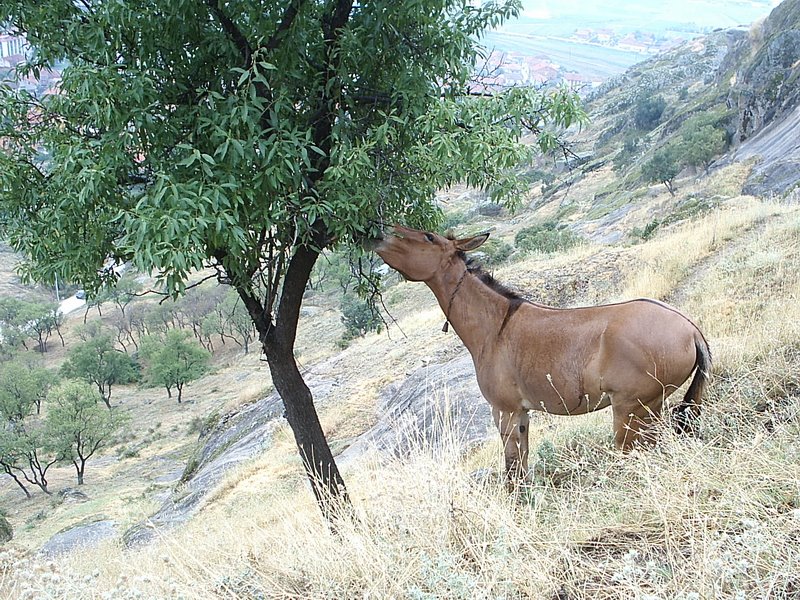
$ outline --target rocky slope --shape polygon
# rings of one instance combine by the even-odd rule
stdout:
[[[653,196],[642,188],[637,170],[653,151],[667,143],[689,116],[717,110],[731,140],[731,151],[716,162],[720,166],[737,161],[758,161],[745,187],[751,194],[786,194],[797,186],[800,169],[800,89],[796,85],[800,62],[800,0],[785,0],[763,23],[748,29],[720,31],[637,65],[624,75],[608,83],[590,99],[589,108],[593,123],[578,142],[590,157],[580,172],[568,173],[565,183],[553,185],[550,197],[558,199],[551,208],[546,208],[547,194],[532,203],[556,218],[577,213],[593,239],[604,241],[621,240],[621,232],[609,237],[609,221],[620,221],[620,213],[636,212],[636,201]],[[377,406],[378,423],[348,445],[338,459],[346,464],[357,460],[368,448],[391,454],[403,453],[409,445],[440,435],[442,424],[431,417],[433,413],[418,400],[433,388],[440,404],[450,406],[448,425],[469,443],[492,437],[488,407],[479,394],[468,355],[463,354],[454,359],[421,367],[383,391]],[[270,396],[216,421],[201,434],[198,451],[171,497],[148,523],[134,528],[125,537],[130,544],[152,539],[154,528],[168,527],[184,521],[202,506],[205,495],[235,466],[251,459],[267,445],[277,424],[282,423],[279,397]],[[604,170],[619,152],[638,96],[661,93],[669,104],[659,126],[649,133],[629,169],[602,188],[574,200],[582,180],[590,176],[594,187],[605,180],[595,172]],[[580,295],[591,302],[598,291],[588,290],[590,279],[599,273],[589,263],[582,274],[555,273],[541,281],[526,281],[519,287],[540,291],[540,299],[566,305]],[[323,368],[313,370],[307,377],[316,397],[324,401],[327,378]],[[666,207],[661,199],[657,210],[678,211],[695,198],[682,198]],[[598,205],[613,198],[608,211],[598,211]],[[624,249],[610,252],[624,263]],[[637,218],[644,219],[651,208],[646,205]],[[564,285],[556,290],[548,289],[565,277]]]
[[[641,184],[640,167],[656,151],[673,141],[682,124],[692,116],[713,114],[718,125],[726,129],[730,145],[728,153],[718,159],[717,164],[722,165],[735,161],[757,161],[749,186],[750,193],[783,195],[791,191],[796,183],[789,173],[800,164],[796,155],[795,129],[800,123],[796,109],[800,104],[800,0],[784,0],[763,22],[755,23],[748,29],[740,28],[715,32],[634,66],[623,75],[609,81],[590,97],[588,108],[593,121],[586,136],[582,138],[584,149],[591,149],[592,157],[588,162],[589,169],[611,162],[623,152],[626,136],[642,138],[624,173],[619,189],[630,189]],[[657,127],[648,132],[637,132],[633,126],[637,99],[661,95],[667,104]]]

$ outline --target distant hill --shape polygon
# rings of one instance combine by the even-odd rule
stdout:
[[[760,195],[789,193],[797,185],[800,162],[800,109],[800,88],[796,85],[800,72],[800,0],[786,0],[772,11],[768,18],[751,26],[718,31],[685,43],[676,48],[635,65],[622,74],[609,80],[589,97],[588,108],[592,121],[589,131],[581,135],[582,151],[590,156],[588,169],[615,162],[624,176],[620,183],[622,190],[641,185],[641,166],[658,150],[676,143],[684,125],[691,119],[702,118],[725,131],[728,147],[726,155],[718,157],[712,168],[736,161],[751,160],[757,163],[746,184],[746,191]],[[665,108],[653,127],[642,129],[637,123],[636,112],[644,98],[664,99]]]

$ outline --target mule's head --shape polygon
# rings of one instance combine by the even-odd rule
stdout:
[[[473,237],[458,239],[450,239],[435,233],[412,229],[396,225],[389,230],[377,246],[376,251],[388,265],[398,271],[409,281],[429,281],[438,273],[448,268],[461,253],[475,249],[485,242],[490,233],[484,233]]]

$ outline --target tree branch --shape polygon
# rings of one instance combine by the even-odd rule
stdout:
[[[220,0],[204,0],[212,13],[220,23],[224,31],[237,47],[244,60],[244,68],[249,69],[252,65],[252,61],[253,49],[247,39],[242,32],[237,26],[224,12],[220,4]]]
[[[273,50],[277,48],[285,32],[290,28],[300,9],[307,0],[292,0],[285,10],[281,21],[276,30],[264,46],[268,50]]]

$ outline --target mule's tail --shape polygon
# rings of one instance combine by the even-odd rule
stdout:
[[[707,342],[699,331],[695,338],[696,357],[694,377],[681,403],[673,410],[672,415],[675,431],[679,433],[693,432],[693,421],[699,416],[704,390],[710,378],[712,365],[711,353]]]

